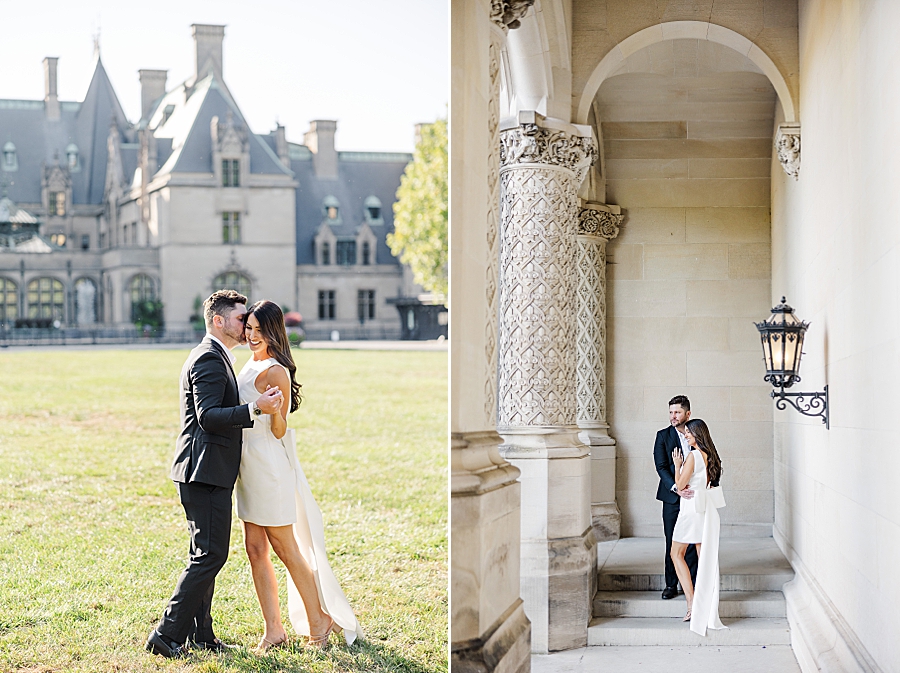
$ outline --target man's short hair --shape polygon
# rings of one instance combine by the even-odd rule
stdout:
[[[234,308],[238,304],[247,304],[248,298],[234,290],[227,289],[223,289],[214,292],[205,300],[203,305],[204,311],[204,318],[207,329],[211,328],[213,324],[213,315],[219,315],[225,318]]]
[[[690,411],[690,401],[686,396],[682,395],[678,395],[669,400],[669,406],[675,405],[679,405],[686,411]]]

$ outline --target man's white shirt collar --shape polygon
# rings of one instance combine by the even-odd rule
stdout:
[[[211,333],[207,332],[206,336],[212,340],[218,343],[223,348],[229,359],[230,363],[233,367],[236,361],[236,356],[231,351],[223,342],[213,335]]]

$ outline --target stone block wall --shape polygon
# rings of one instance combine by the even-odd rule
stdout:
[[[655,498],[658,478],[653,461],[654,433],[668,424],[668,400],[677,394],[689,395],[695,416],[707,421],[722,458],[728,506],[722,511],[723,536],[771,536],[774,512],[772,454],[772,403],[767,394],[758,334],[752,323],[768,316],[771,307],[769,185],[775,94],[767,79],[749,60],[724,46],[701,40],[670,40],[638,50],[601,87],[595,102],[604,143],[607,201],[620,206],[626,215],[620,234],[608,245],[608,382],[610,434],[617,439],[617,501],[622,514],[622,536],[662,536],[661,505]]]

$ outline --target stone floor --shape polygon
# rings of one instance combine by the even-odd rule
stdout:
[[[601,585],[618,592],[622,618],[596,617],[591,627],[598,630],[598,624],[625,626],[638,633],[625,640],[635,645],[609,644],[532,657],[532,673],[581,673],[611,671],[618,673],[649,672],[689,668],[692,673],[756,673],[763,670],[781,673],[799,673],[800,669],[790,646],[780,587],[793,576],[793,570],[772,538],[724,538],[720,540],[720,573],[723,591],[722,600],[738,600],[728,607],[738,611],[731,618],[725,617],[727,610],[719,611],[729,630],[711,633],[705,640],[691,633],[685,625],[668,615],[683,612],[684,597],[664,602],[658,597],[662,582],[664,540],[660,538],[626,538],[598,544],[598,563]],[[773,592],[782,605],[779,619],[772,619],[779,611],[771,612]],[[599,606],[595,600],[595,615]]]
[[[678,647],[658,646],[632,647],[590,647],[545,655],[533,655],[531,661],[532,673],[601,673],[608,671],[618,673],[655,673],[665,671],[689,671],[693,673],[801,673],[790,645],[776,645],[770,646]]]

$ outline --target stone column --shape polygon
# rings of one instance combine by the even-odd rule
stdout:
[[[501,131],[500,176],[500,258],[498,392],[498,431],[505,441],[500,454],[521,470],[522,498],[521,588],[527,614],[532,623],[532,652],[543,652],[586,646],[595,552],[590,515],[590,453],[579,439],[576,421],[576,242],[578,211],[577,190],[597,152],[590,128],[545,118],[533,112],[522,112]]]
[[[466,132],[452,135],[450,168],[454,188],[451,194],[451,362],[451,605],[451,670],[455,673],[530,672],[530,627],[520,595],[519,573],[520,497],[519,470],[500,457],[501,436],[496,432],[497,320],[499,189],[499,114],[501,53],[506,33],[525,9],[494,0],[454,0],[451,8],[453,92],[451,103],[454,124]]]
[[[606,243],[616,237],[623,217],[618,206],[585,202],[579,212],[577,241],[578,253],[578,267],[577,402],[577,423],[580,430],[579,439],[591,449],[591,516],[594,535],[598,541],[618,539],[620,534],[620,514],[615,499],[615,441],[608,433],[609,426],[606,421]]]

